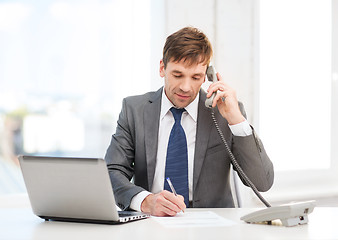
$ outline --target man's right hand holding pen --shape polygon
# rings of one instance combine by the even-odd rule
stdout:
[[[148,213],[154,216],[174,216],[178,213],[185,210],[186,207],[183,196],[179,195],[177,195],[175,190],[169,178],[168,177],[167,181],[172,191],[173,192],[171,192],[164,190],[159,193],[155,194],[151,194],[146,197],[143,201],[141,205],[141,211],[147,213]]]

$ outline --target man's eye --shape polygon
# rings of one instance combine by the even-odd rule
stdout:
[[[183,76],[181,75],[172,75],[176,78],[179,78]]]
[[[193,80],[200,80],[200,77],[193,77]]]

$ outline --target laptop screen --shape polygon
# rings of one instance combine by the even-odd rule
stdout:
[[[44,217],[72,218],[81,219],[92,219],[118,221],[118,213],[116,209],[112,188],[105,161],[103,159],[85,158],[40,157],[34,156],[19,156],[20,165],[33,211],[37,216]]]

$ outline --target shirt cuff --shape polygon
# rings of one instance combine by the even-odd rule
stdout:
[[[130,208],[137,211],[141,212],[141,205],[143,201],[147,196],[151,194],[151,193],[147,191],[143,191],[139,193],[134,196],[131,201]]]
[[[234,125],[229,125],[229,127],[231,131],[234,136],[248,136],[252,134],[252,129],[250,125],[247,120],[246,120],[242,122]]]

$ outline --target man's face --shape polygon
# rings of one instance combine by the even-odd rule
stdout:
[[[175,62],[169,61],[166,68],[164,68],[164,64],[161,59],[160,66],[160,76],[164,78],[164,87],[165,93],[169,100],[178,108],[184,108],[190,104],[196,97],[202,85],[205,80],[205,75],[207,66],[202,63],[196,64],[189,66],[182,60],[179,62]]]

